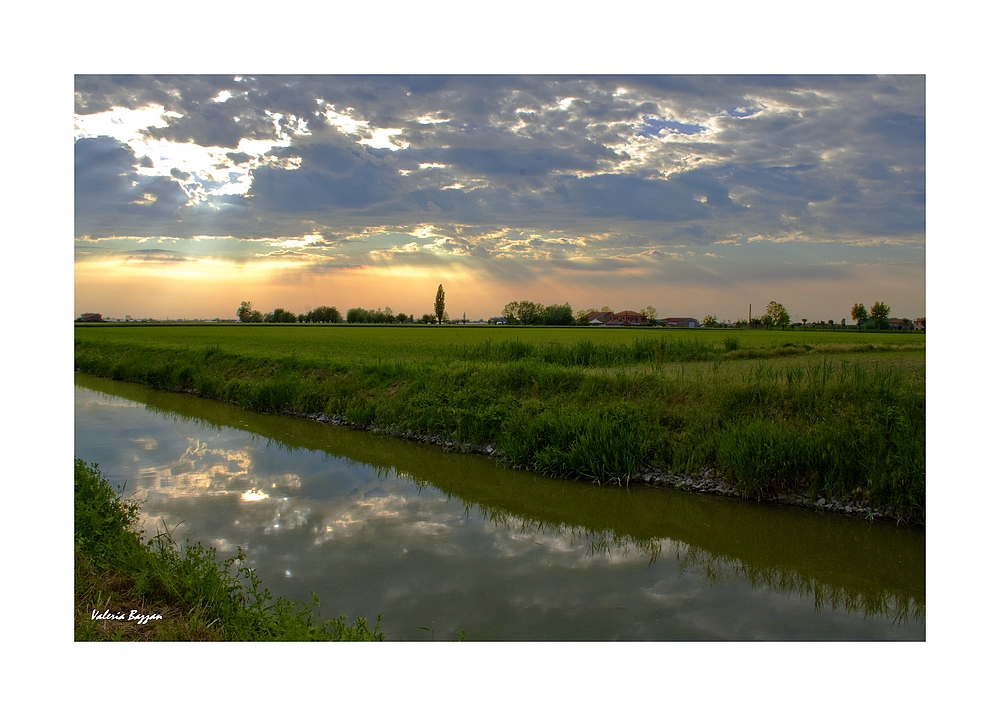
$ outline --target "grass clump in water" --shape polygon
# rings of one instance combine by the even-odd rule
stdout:
[[[199,544],[179,548],[167,532],[146,539],[144,531],[136,529],[139,517],[139,503],[116,494],[95,465],[76,459],[74,479],[75,587],[75,641],[199,640],[210,641],[382,641],[378,618],[371,628],[361,616],[351,625],[343,617],[319,622],[317,595],[309,605],[273,597],[246,563],[242,550],[234,557],[219,562],[214,551]]]

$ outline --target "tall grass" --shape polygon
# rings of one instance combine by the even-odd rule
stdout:
[[[457,352],[462,360],[497,362],[507,362],[529,360],[570,367],[611,367],[640,364],[710,360],[727,352],[724,344],[717,345],[700,340],[689,340],[673,338],[650,338],[640,337],[629,343],[596,343],[587,338],[573,343],[543,343],[514,340],[488,340],[478,344],[466,346]]]
[[[640,414],[633,408],[624,405],[613,408],[580,413],[547,410],[526,419],[509,423],[501,435],[499,443],[505,460],[514,467],[524,466],[551,476],[589,479],[600,482],[620,482],[636,475],[646,464],[650,453],[648,428]]]
[[[745,492],[759,496],[792,490],[850,497],[864,497],[903,511],[922,511],[925,481],[925,407],[923,394],[908,388],[901,372],[888,366],[843,363],[839,369],[829,360],[807,368],[789,368],[783,371],[761,363],[745,375],[743,384],[726,388],[722,401],[727,418],[722,422],[717,451],[718,466]]]
[[[75,460],[74,481],[76,640],[220,640],[243,641],[382,641],[378,618],[371,628],[363,617],[348,625],[344,616],[320,622],[316,610],[319,606],[318,596],[308,605],[282,598],[273,598],[252,569],[246,565],[244,553],[220,562],[214,550],[190,544],[181,549],[166,532],[148,538],[137,527],[140,505],[114,492],[96,466]],[[92,619],[94,612],[129,613],[134,609],[143,614],[158,614],[164,619],[147,622]]]

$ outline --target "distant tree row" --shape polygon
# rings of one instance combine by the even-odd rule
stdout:
[[[571,325],[575,322],[573,312],[569,303],[561,304],[553,304],[548,306],[530,301],[524,300],[508,302],[501,313],[508,324],[519,325]]]
[[[586,325],[590,314],[597,312],[611,312],[610,306],[573,313],[570,303],[545,305],[526,300],[508,302],[501,313],[507,323],[513,325]],[[237,319],[244,323],[340,323],[346,320],[335,306],[321,306],[298,315],[279,307],[265,314],[254,308],[251,302],[243,300],[236,312]],[[434,313],[423,314],[419,319],[401,312],[394,315],[390,307],[370,309],[352,308],[347,311],[346,322],[383,324],[420,322],[427,324],[448,322],[448,315],[444,308],[444,288],[439,284],[434,303]],[[862,328],[884,330],[889,328],[890,307],[882,302],[874,302],[869,310],[864,304],[856,303],[851,310],[851,318]],[[763,315],[734,322],[734,327],[767,328],[784,328],[790,325],[790,315],[781,303],[770,301]],[[648,322],[655,325],[657,321],[657,309],[648,305],[643,312]],[[706,315],[701,323],[706,327],[721,327],[716,315]],[[101,320],[100,314],[83,314],[79,320]],[[903,318],[904,327],[912,329],[913,322]],[[807,319],[801,319],[804,325]]]
[[[303,323],[339,323],[344,321],[343,317],[336,307],[326,306],[320,306],[304,314],[298,315],[298,322]]]
[[[235,314],[241,323],[338,323],[346,321],[348,323],[370,323],[379,324],[402,323],[415,323],[414,316],[401,313],[394,314],[389,306],[383,308],[365,309],[358,307],[349,309],[344,317],[335,307],[321,306],[298,316],[282,308],[276,308],[271,313],[263,314],[254,308],[250,301],[242,301]],[[448,315],[445,309],[445,294],[442,285],[439,285],[435,297],[433,314],[424,314],[419,321],[426,324],[448,322]]]
[[[390,307],[365,309],[359,307],[348,309],[345,318],[335,306],[321,306],[313,309],[306,313],[297,315],[282,308],[275,308],[272,312],[264,314],[254,308],[252,302],[244,301],[236,311],[238,321],[244,323],[343,323],[371,323],[380,324],[421,322],[426,323],[437,323],[439,318],[432,314],[424,314],[419,321],[415,321],[414,317],[401,312],[394,314]],[[447,313],[443,313],[442,319],[447,320]]]
[[[243,301],[235,313],[239,322],[246,323],[336,323],[344,321],[336,307],[322,306],[312,310],[307,313],[298,315],[279,307],[266,314],[253,308],[253,304],[248,301]]]
[[[387,306],[382,309],[372,309],[352,308],[347,311],[346,320],[349,323],[371,323],[380,324],[403,323],[413,322],[413,317],[404,313],[393,314],[392,309]]]

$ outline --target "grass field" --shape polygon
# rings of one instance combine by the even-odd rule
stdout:
[[[406,326],[223,325],[77,326],[75,354],[77,370],[172,390],[187,390],[257,410],[336,415],[357,427],[382,429],[404,437],[436,436],[461,444],[494,445],[508,464],[562,477],[617,482],[650,465],[685,473],[712,466],[751,498],[795,489],[833,497],[863,499],[899,512],[924,513],[925,352],[924,334],[860,332]]]
[[[141,324],[77,326],[77,340],[90,339],[89,331],[100,330],[100,341],[109,344],[137,344],[181,349],[219,347],[232,351],[279,358],[293,356],[306,359],[352,359],[361,355],[373,357],[401,357],[411,362],[448,361],[491,344],[520,343],[535,346],[573,346],[588,342],[599,347],[630,345],[637,340],[692,344],[729,353],[726,343],[736,342],[738,350],[772,350],[789,346],[808,347],[812,350],[835,352],[863,349],[869,345],[876,349],[924,349],[924,334],[913,332],[878,333],[851,331],[680,329],[566,328],[534,327],[442,326],[417,325],[387,326],[300,324],[145,325]]]

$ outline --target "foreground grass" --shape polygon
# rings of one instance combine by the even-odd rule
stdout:
[[[214,550],[195,545],[180,549],[166,533],[149,538],[136,529],[139,505],[115,493],[96,467],[78,459],[75,463],[75,641],[148,641],[152,640],[247,641],[382,641],[378,619],[371,628],[363,617],[348,625],[345,617],[319,622],[314,610],[320,606],[316,597],[307,605],[272,596],[246,564],[242,550],[237,557],[219,562]],[[96,615],[122,617],[95,619]],[[132,618],[144,614],[149,620]]]
[[[710,466],[751,498],[792,491],[866,501],[902,514],[924,514],[925,436],[923,336],[799,332],[671,331],[391,328],[208,326],[202,327],[78,328],[75,355],[78,370],[170,390],[184,390],[261,411],[334,415],[354,427],[376,428],[405,437],[437,436],[460,445],[493,445],[508,464],[555,476],[617,483],[650,466],[690,473]]]

